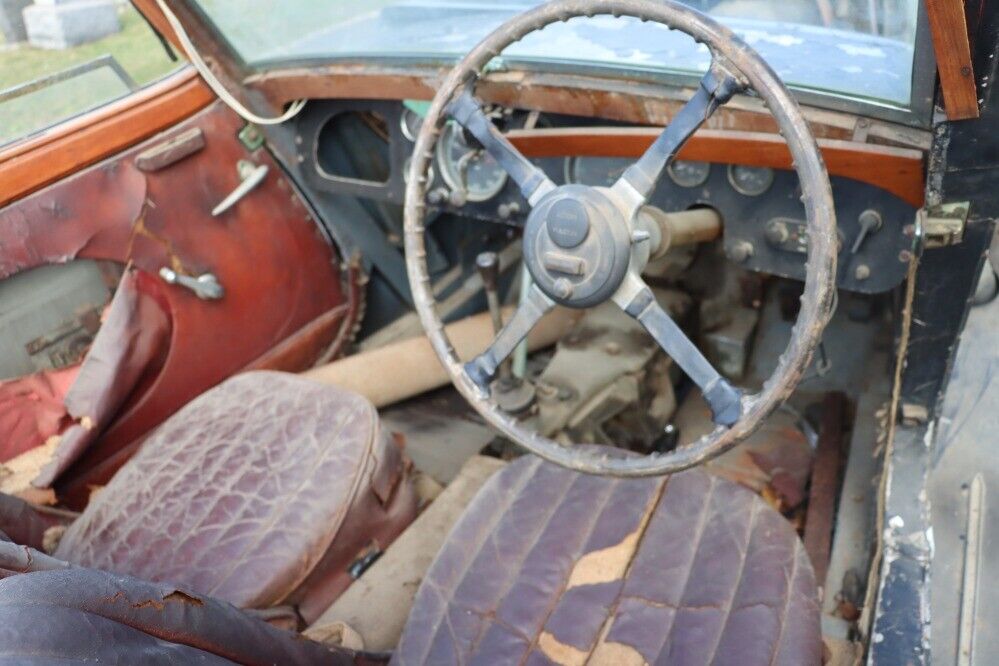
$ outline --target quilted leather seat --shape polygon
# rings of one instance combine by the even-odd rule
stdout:
[[[296,605],[305,621],[312,621],[350,582],[349,565],[372,550],[385,548],[415,517],[416,503],[408,462],[386,432],[381,432],[375,408],[361,396],[285,373],[254,372],[238,375],[192,401],[160,427],[66,531],[53,555],[76,565],[134,576],[149,581],[166,581],[249,608],[264,608],[281,604]]]
[[[525,456],[489,480],[463,514],[423,581],[392,663],[399,664],[481,663],[486,664],[683,664],[790,664],[804,666],[820,663],[821,649],[817,592],[813,573],[802,544],[786,520],[758,497],[739,486],[694,468],[666,479],[619,480],[577,474]]]

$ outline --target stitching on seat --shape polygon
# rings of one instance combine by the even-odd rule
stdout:
[[[746,533],[746,540],[737,578],[737,583],[733,592],[726,605],[723,624],[716,637],[711,653],[711,658],[708,663],[714,662],[718,648],[727,628],[731,615],[732,608],[743,586],[744,580],[743,575],[746,563],[750,556],[750,547],[753,535],[753,529],[762,501],[754,497],[751,503],[749,524]]]
[[[690,559],[686,568],[686,575],[677,600],[677,610],[684,608],[684,603],[693,568],[702,544],[703,534],[707,521],[707,517],[710,512],[710,506],[715,494],[716,478],[713,474],[706,474],[709,485],[708,489],[704,496],[704,502],[700,511],[696,528],[693,536],[695,537]],[[677,612],[675,613],[660,645],[660,654],[664,646],[668,645],[672,637]]]
[[[574,567],[569,567],[556,595],[550,598],[549,603],[540,625],[540,629],[530,641],[519,663],[522,666],[537,647],[541,636],[551,616],[565,592]],[[614,492],[619,486],[619,479],[613,479],[607,485],[599,511],[594,511],[586,535],[581,542],[580,551],[585,548],[594,531],[597,524],[608,507],[608,503]],[[574,561],[578,561],[583,553],[577,552]]]
[[[482,546],[528,482],[535,477],[540,466],[540,459],[532,459],[530,461],[531,468],[525,471],[517,480],[515,487],[506,492],[501,499],[503,505],[494,511],[488,524],[483,526],[479,533],[479,538],[474,544],[474,551],[470,550],[473,554],[464,564],[463,568],[454,585],[455,590],[462,583]],[[434,623],[423,651],[416,663],[424,663],[440,630],[441,625],[447,613],[448,601],[447,596],[442,594],[443,610]],[[509,467],[496,473],[473,499],[473,503],[486,490],[499,483],[500,476],[510,468]],[[439,588],[428,574],[434,569],[432,565],[430,570],[421,583],[421,591],[424,585],[430,585]],[[461,519],[451,530],[452,535],[461,524]],[[445,547],[449,541],[445,539]],[[406,633],[404,628],[403,639]]]
[[[787,590],[785,598],[784,606],[782,610],[778,636],[774,642],[774,646],[769,663],[772,665],[776,662],[777,657],[780,652],[781,645],[784,635],[784,629],[788,612],[791,602],[795,578],[798,572],[798,563],[800,551],[800,541],[795,537],[792,555],[791,572],[787,579]]]
[[[625,587],[626,582],[636,559],[653,518],[664,496],[671,477],[666,476],[662,481],[650,504],[649,514],[645,522],[633,553],[626,567],[621,586],[618,591],[609,609],[603,625],[598,633],[595,641],[590,647],[590,651],[585,663],[589,664],[598,646],[603,643],[613,624]]]
[[[497,608],[505,600],[511,589],[518,579],[519,569],[535,549],[550,524],[552,519],[559,509],[572,489],[583,477],[580,474],[573,476],[567,476],[569,482],[562,490],[561,494],[553,505],[552,510],[548,514],[535,533],[533,539],[528,547],[524,549],[523,555],[517,562],[515,567],[507,567],[507,574],[503,592],[497,597]],[[481,631],[471,643],[471,652],[475,652],[485,634]],[[495,545],[495,533],[491,532],[487,540]],[[539,464],[538,469],[542,469],[545,465]],[[461,582],[465,581],[463,576]]]

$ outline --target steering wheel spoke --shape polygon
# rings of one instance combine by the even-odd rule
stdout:
[[[683,145],[712,114],[716,109],[745,87],[737,76],[733,74],[716,59],[712,63],[693,96],[680,110],[648,149],[635,163],[628,167],[612,188],[635,210],[647,201],[663,171],[672,162]]]
[[[663,308],[657,302],[651,289],[636,275],[630,274],[613,299],[624,312],[638,321],[682,370],[699,386],[711,410],[714,422],[719,425],[730,426],[742,416],[741,393],[715,369]]]
[[[543,171],[534,165],[511,144],[486,116],[480,105],[466,87],[451,103],[447,108],[447,113],[471,134],[500,165],[518,185],[522,194],[532,206],[546,194],[556,188],[554,184]]]
[[[495,376],[500,366],[543,316],[553,309],[555,303],[536,286],[532,284],[525,299],[520,304],[512,317],[503,327],[488,348],[471,361],[465,364],[465,369],[473,381],[481,390],[488,391],[489,384]]]

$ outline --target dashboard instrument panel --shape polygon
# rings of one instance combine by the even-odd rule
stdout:
[[[712,160],[677,160],[663,174],[649,203],[667,212],[705,205],[718,210],[724,221],[722,242],[730,258],[747,269],[803,280],[808,239],[797,176],[793,171],[759,165],[758,157],[748,153],[746,162],[739,161],[741,143],[734,142],[729,163]],[[298,165],[306,182],[329,195],[344,194],[402,204],[405,187],[405,174],[421,118],[415,109],[395,101],[320,100],[311,103],[297,120],[295,143],[299,152],[291,161]],[[841,288],[864,293],[883,293],[904,281],[916,207],[894,194],[866,182],[833,175],[831,179],[840,237],[838,284]],[[430,170],[427,199],[431,209],[443,214],[497,223],[516,228],[524,223],[529,207],[503,169],[454,123],[448,123],[443,129]],[[368,182],[359,177],[331,178],[318,167],[327,151],[344,151],[343,145],[324,145],[322,128],[343,111],[373,113],[384,119],[385,145],[377,149],[388,163],[385,182]],[[590,154],[560,155],[547,136],[543,152],[532,160],[556,182],[610,186],[635,159],[631,157],[597,157]],[[538,115],[496,108],[493,114],[513,136],[527,124],[539,122]],[[556,135],[563,127],[568,134],[579,127],[580,119],[566,116],[541,116],[540,123]]]

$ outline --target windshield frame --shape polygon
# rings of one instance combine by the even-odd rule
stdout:
[[[925,3],[918,1],[910,86],[910,104],[906,106],[785,83],[798,103],[812,108],[845,113],[927,130],[932,124],[937,78],[935,53]],[[275,71],[331,65],[342,65],[424,71],[429,67],[449,69],[458,61],[432,56],[373,56],[333,55],[326,57],[294,58],[280,58],[249,63],[196,0],[179,0],[222,48],[230,64],[239,71],[241,80]],[[649,68],[559,60],[519,59],[501,55],[497,57],[505,64],[504,72],[517,71],[574,75],[606,80],[618,80],[681,89],[693,88],[701,78],[700,74]]]

